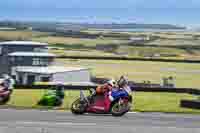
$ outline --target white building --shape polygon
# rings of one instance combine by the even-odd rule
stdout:
[[[4,42],[0,43],[0,48],[2,52],[0,54],[0,63],[1,67],[0,72],[1,75],[5,73],[6,73],[12,76],[16,80],[18,84],[22,84],[27,85],[33,84],[36,82],[47,82],[72,83],[89,83],[90,81],[90,73],[89,69],[85,68],[68,67],[58,66],[54,66],[54,59],[57,57],[53,54],[49,53],[47,48],[48,44],[44,43],[33,42],[21,41],[12,41],[10,42]]]
[[[20,83],[21,84],[31,84],[37,82],[48,82],[68,84],[85,84],[90,82],[90,73],[89,69],[84,68],[70,67],[65,67],[51,66],[43,67],[21,66],[17,66],[19,67],[14,67],[13,72],[14,72],[16,76],[16,81],[17,79]]]

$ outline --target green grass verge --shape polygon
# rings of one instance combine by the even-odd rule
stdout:
[[[80,67],[91,68],[91,70],[92,74],[98,77],[105,77],[118,79],[121,75],[126,75],[129,79],[130,80],[138,82],[143,82],[144,80],[148,80],[152,82],[153,83],[161,83],[161,79],[164,77],[171,76],[175,77],[175,82],[177,87],[196,88],[200,88],[199,84],[200,74],[200,66],[197,62],[197,64],[183,63],[167,63],[163,62],[137,61],[124,61],[102,60],[75,60],[59,59],[55,61],[59,63],[57,64],[61,64],[64,66],[69,66]]]
[[[180,107],[180,100],[185,99],[196,99],[196,97],[191,95],[185,94],[166,93],[161,93],[141,92],[137,92],[135,96],[135,111],[146,112],[158,112],[175,113],[200,113],[200,110],[190,109],[188,109]]]
[[[41,108],[41,106],[38,106],[37,103],[41,98],[43,94],[44,94],[46,90],[31,90],[22,89],[18,90],[14,90],[13,94],[12,95],[11,99],[8,103],[8,105],[12,107],[31,108]],[[70,90],[65,92],[65,97],[66,95],[63,105],[59,108],[62,109],[69,109],[71,104],[79,95],[79,91],[74,91]]]
[[[200,110],[187,109],[179,107],[179,103],[181,99],[195,99],[196,97],[186,94],[163,93],[162,93],[136,92],[137,93],[133,94],[134,99],[133,110],[131,111],[151,112],[164,112],[189,113],[200,113]],[[27,108],[36,108],[40,109],[41,107],[42,106],[37,106],[37,101],[41,98],[45,91],[43,90],[27,90],[23,89],[25,90],[15,90],[10,101],[9,100],[8,106]],[[65,110],[69,110],[72,102],[77,98],[79,97],[79,91],[66,91],[65,95],[66,95],[63,105],[56,109]]]

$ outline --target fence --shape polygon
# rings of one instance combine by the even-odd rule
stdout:
[[[174,88],[158,87],[132,87],[130,88],[134,91],[143,92],[161,92],[166,93],[164,92],[175,93],[184,93],[196,95],[200,95],[200,89],[190,88]],[[15,88],[18,89],[45,89],[54,88],[57,86],[55,85],[16,85]],[[85,90],[91,88],[96,88],[97,86],[93,85],[95,86],[87,85],[66,85],[63,87],[67,90],[82,90],[80,89]]]
[[[154,58],[145,58],[129,57],[107,57],[95,56],[97,57],[91,56],[59,56],[56,58],[67,59],[80,59],[95,60],[119,60],[134,61],[146,61],[161,62],[167,62],[182,63],[200,63],[200,60],[191,60],[187,59],[189,60],[185,59],[170,59]]]

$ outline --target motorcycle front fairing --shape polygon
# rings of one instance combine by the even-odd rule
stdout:
[[[4,91],[0,92],[0,105],[5,104],[10,100],[10,98],[12,91],[6,90],[8,91],[6,91],[2,92]]]
[[[93,97],[91,102],[90,103],[90,104],[87,109],[87,112],[98,113],[109,113],[110,107],[111,102],[110,101],[107,95],[106,94],[104,95],[96,95]]]
[[[0,97],[2,97],[10,95],[10,91],[2,91],[4,92],[0,92]]]

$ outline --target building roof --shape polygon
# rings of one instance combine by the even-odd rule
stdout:
[[[20,72],[32,73],[45,74],[52,74],[56,73],[69,72],[75,71],[88,70],[87,68],[73,67],[68,67],[52,66],[44,67],[32,66],[34,67],[28,66],[17,66],[19,67],[15,67],[15,71]]]
[[[51,53],[43,52],[14,52],[7,55],[12,56],[25,56],[38,57],[55,57],[56,55]]]
[[[63,82],[65,83],[61,82],[56,81],[56,82],[37,82],[34,84],[39,85],[45,85],[45,83],[47,83],[49,85],[56,85],[60,84],[64,85],[68,86],[66,85],[73,86],[89,86],[94,87],[92,86],[96,86],[98,85],[94,83],[89,81],[90,82]]]
[[[7,41],[5,42],[0,42],[0,45],[37,45],[42,46],[40,45],[44,46],[43,45],[45,46],[49,44],[46,43],[44,43],[29,41]]]

